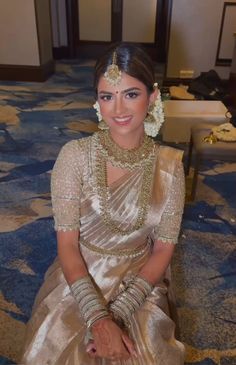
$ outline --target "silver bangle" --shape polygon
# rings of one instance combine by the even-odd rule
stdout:
[[[87,326],[91,326],[94,322],[101,318],[106,316],[109,317],[109,314],[105,304],[105,300],[97,291],[93,284],[92,279],[88,276],[78,280],[70,286],[71,291],[78,305],[81,314]]]

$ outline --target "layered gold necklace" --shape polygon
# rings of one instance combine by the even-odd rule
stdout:
[[[105,157],[115,166],[132,170],[142,166],[142,165],[151,155],[153,151],[154,147],[154,143],[152,139],[145,134],[142,144],[139,147],[131,149],[130,150],[122,148],[117,144],[113,141],[108,131],[104,131],[99,133],[99,137],[100,143],[103,148],[102,152],[104,157]]]
[[[118,146],[111,138],[108,131],[97,132],[95,136],[96,161],[95,164],[95,175],[97,192],[103,221],[108,226],[112,233],[124,235],[130,234],[139,229],[144,225],[147,216],[152,187],[153,163],[155,156],[155,145],[151,138],[145,135],[143,142],[140,147],[130,150],[126,150]],[[110,162],[114,166],[131,170],[138,168],[142,170],[142,180],[140,192],[138,200],[138,212],[136,221],[131,227],[124,229],[119,226],[112,218],[112,215],[110,207],[110,195],[109,188],[107,185],[107,162]]]

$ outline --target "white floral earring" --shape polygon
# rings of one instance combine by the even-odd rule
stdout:
[[[101,114],[100,107],[98,101],[97,100],[93,106],[93,107],[96,111],[96,114],[99,122],[98,124],[98,128],[102,130],[106,130],[109,129],[107,125],[103,119]]]
[[[148,110],[147,116],[144,121],[144,125],[145,133],[149,136],[155,137],[158,133],[164,121],[164,117],[163,104],[161,100],[161,95],[160,91],[159,91],[155,101],[150,106]],[[155,90],[158,86],[157,82],[156,84],[155,82],[153,86]]]

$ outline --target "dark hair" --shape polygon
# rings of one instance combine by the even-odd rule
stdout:
[[[113,53],[116,52],[116,63],[120,70],[137,79],[146,85],[148,92],[153,92],[153,85],[155,81],[155,76],[154,67],[151,59],[147,53],[141,47],[131,43],[122,42],[117,44],[112,45],[97,61],[95,66],[94,83],[94,87],[97,92],[97,87],[100,77],[103,76],[106,71],[108,66],[112,64]]]

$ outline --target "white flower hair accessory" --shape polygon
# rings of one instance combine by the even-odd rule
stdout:
[[[106,130],[110,128],[108,126],[105,122],[102,117],[99,104],[97,100],[93,106],[93,107],[96,111],[96,114],[99,122],[98,124],[98,128],[102,130]]]
[[[164,117],[163,104],[161,99],[161,95],[160,90],[155,101],[151,105],[148,111],[148,114],[144,121],[144,128],[145,132],[148,136],[155,137],[158,133],[164,121]],[[153,87],[154,87],[155,90],[158,86],[158,83],[154,83]]]
[[[102,117],[99,104],[97,100],[93,105],[93,107],[96,111],[96,114],[99,122],[102,121]]]

